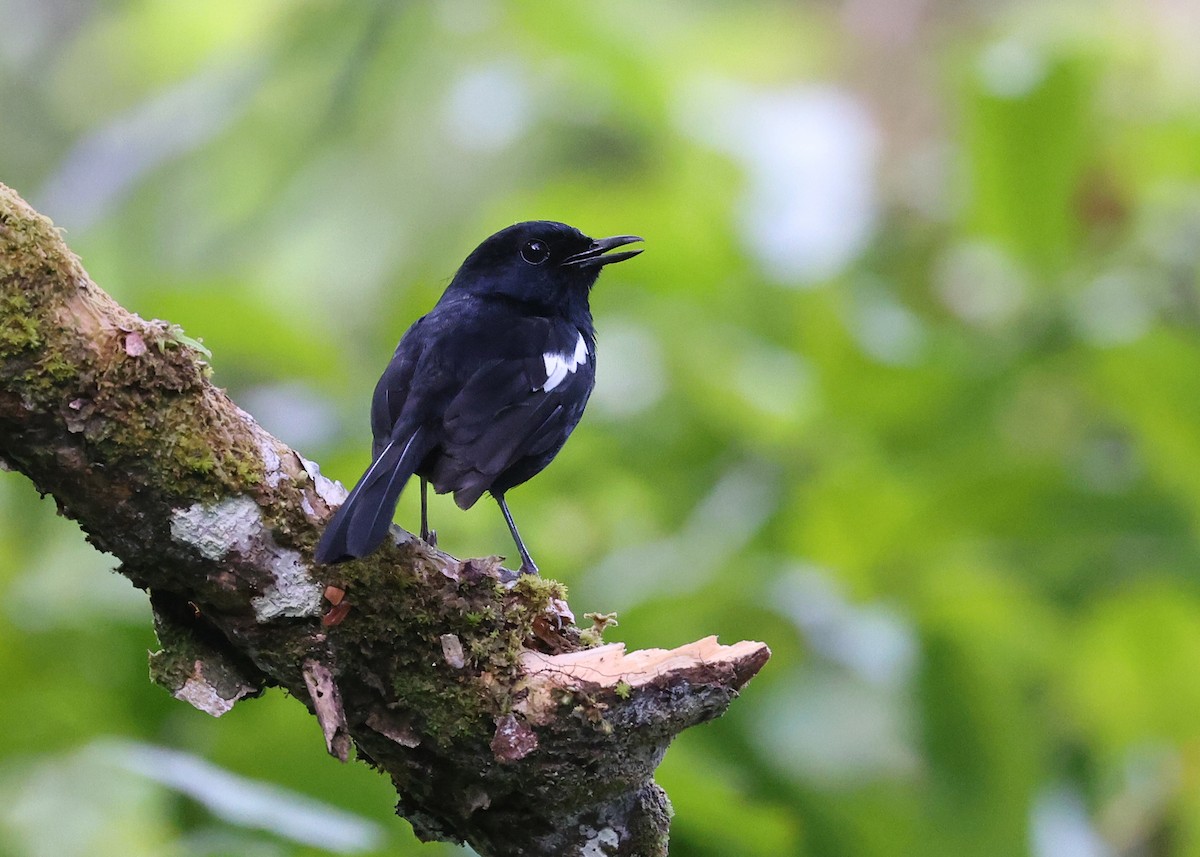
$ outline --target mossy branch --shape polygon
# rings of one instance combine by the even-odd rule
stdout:
[[[330,568],[313,566],[310,558],[320,527],[345,494],[311,463],[263,430],[209,381],[206,355],[175,326],[128,313],[92,282],[49,221],[0,184],[0,460],[25,475],[80,525],[93,545],[120,558],[122,574],[149,593],[162,650],[152,656],[152,677],[176,696],[216,716],[268,686],[281,686],[306,703],[322,727],[329,751],[344,760],[350,749],[392,779],[399,795],[398,810],[423,838],[470,842],[482,855],[665,855],[671,807],[652,775],[671,739],[686,727],[719,716],[770,654],[759,642],[722,647],[712,638],[675,650],[625,653],[620,646],[586,647],[557,584],[530,577],[506,587],[497,558],[459,562],[397,529],[397,539],[366,560]]]

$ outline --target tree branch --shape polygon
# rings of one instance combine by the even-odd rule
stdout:
[[[0,184],[0,457],[79,523],[93,545],[120,558],[120,572],[149,593],[162,650],[152,655],[152,677],[173,694],[216,717],[268,686],[280,686],[307,704],[320,723],[330,753],[344,760],[350,749],[391,778],[399,795],[398,810],[425,840],[468,841],[482,855],[665,855],[671,806],[652,776],[671,739],[686,727],[717,717],[770,656],[760,642],[720,646],[713,637],[676,650],[626,653],[619,644],[587,649],[556,582],[527,577],[505,584],[498,558],[459,561],[402,532],[374,556],[345,566],[313,567],[310,555],[321,525],[346,493],[314,465],[267,433],[210,381],[204,351],[172,324],[144,320],[122,308],[92,282],[49,221]]]

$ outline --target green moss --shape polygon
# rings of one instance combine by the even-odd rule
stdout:
[[[50,353],[38,363],[38,371],[47,381],[58,384],[76,376],[78,371],[77,365],[66,360],[56,353]]]
[[[160,611],[156,605],[154,611],[154,629],[162,649],[149,654],[150,677],[152,681],[175,695],[188,681],[196,676],[198,667],[203,670],[203,681],[212,687],[222,699],[231,700],[243,697],[253,690],[256,694],[262,690],[262,676],[253,675],[253,669],[245,670],[229,658],[228,653],[204,641],[188,626]],[[161,596],[152,596],[152,602],[157,599],[161,605]],[[187,605],[184,609],[198,609],[191,605]]]
[[[537,612],[545,610],[550,604],[553,599],[567,600],[567,589],[564,585],[557,581],[531,574],[522,574],[513,588],[513,592],[519,596],[519,600],[531,605],[539,605]]]
[[[10,356],[35,349],[41,345],[42,339],[35,320],[30,316],[31,304],[23,294],[8,294],[0,296],[0,354]]]
[[[154,614],[154,630],[162,649],[149,654],[150,678],[157,684],[172,693],[176,692],[193,673],[196,661],[205,659],[212,651],[200,646],[195,637],[179,624],[156,610]]]
[[[464,615],[464,619],[470,627],[474,628],[479,626],[485,621],[486,615],[484,611],[473,610],[465,613]]]
[[[617,613],[601,613],[591,612],[584,614],[584,618],[592,621],[592,626],[581,631],[579,637],[582,644],[587,648],[592,648],[602,645],[604,632],[609,626],[618,626]]]
[[[174,434],[175,440],[175,448],[177,461],[189,471],[203,475],[212,473],[217,468],[217,462],[212,449],[196,436],[185,432]]]
[[[554,581],[526,576],[509,590],[498,584],[498,559],[486,573],[462,573],[455,579],[442,573],[441,559],[430,555],[421,544],[414,542],[397,548],[389,545],[372,556],[338,569],[335,584],[343,587],[353,608],[345,621],[330,632],[338,648],[385,682],[397,700],[400,713],[410,720],[422,739],[442,748],[455,744],[490,742],[495,730],[495,717],[512,709],[509,693],[518,672],[520,655],[533,636],[533,622],[544,614],[553,599],[565,597],[565,587]],[[446,662],[440,640],[443,634],[455,634],[462,644],[467,663],[459,669]],[[360,604],[356,592],[371,592],[373,597]],[[396,573],[398,568],[415,568],[415,575]]]
[[[256,486],[263,482],[264,474],[257,458],[235,457],[232,462],[233,470],[232,476],[235,482],[244,486]]]
[[[125,312],[89,280],[75,256],[69,252],[51,222],[28,208],[11,189],[0,187],[0,373],[7,389],[20,395],[30,412],[67,419],[71,432],[82,434],[88,443],[88,459],[98,464],[147,474],[147,482],[170,485],[181,498],[204,499],[263,483],[262,464],[254,436],[207,382],[209,352],[180,328],[163,322],[146,322]],[[139,336],[148,348],[139,350],[129,347],[131,335]]]

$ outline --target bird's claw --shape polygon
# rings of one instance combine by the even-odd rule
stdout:
[[[436,548],[438,543],[436,530],[426,530],[422,532],[421,537],[422,541],[432,548]]]

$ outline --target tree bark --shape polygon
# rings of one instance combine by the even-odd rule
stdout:
[[[672,738],[686,727],[717,717],[770,656],[761,642],[719,646],[714,637],[671,651],[626,652],[619,644],[599,646],[575,625],[559,584],[527,575],[513,583],[496,558],[459,561],[396,528],[395,539],[368,559],[333,567],[314,566],[311,556],[321,526],[346,493],[314,464],[270,435],[210,381],[205,351],[173,324],[142,319],[124,309],[92,282],[50,222],[0,184],[0,464],[26,475],[82,528],[93,545],[120,558],[120,572],[149,593],[162,649],[151,656],[152,677],[177,697],[215,716],[269,686],[280,686],[305,703],[320,724],[329,752],[345,761],[353,745],[359,757],[392,778],[399,796],[398,811],[424,840],[468,841],[481,855],[665,855],[671,808],[652,775]]]

